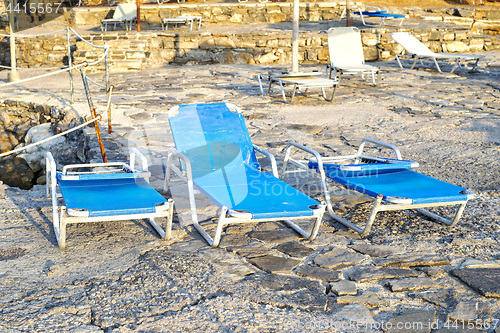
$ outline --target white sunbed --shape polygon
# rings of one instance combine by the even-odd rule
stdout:
[[[198,20],[198,29],[202,28],[201,27],[201,23],[202,17],[200,16],[189,16],[185,15],[187,16],[182,16],[170,18],[163,18],[161,21],[163,30],[167,30],[169,24],[175,24],[175,26],[180,23],[185,24],[189,24],[191,31],[193,28],[194,22]]]
[[[323,98],[327,101],[332,101],[334,97],[338,82],[337,80],[325,77],[321,77],[321,72],[295,72],[290,73],[286,72],[273,72],[266,74],[259,74],[257,77],[262,95],[266,95],[263,85],[264,80],[268,80],[268,88],[267,95],[270,94],[273,83],[279,84],[283,100],[286,103],[292,103],[296,92],[306,93],[309,88],[321,88]],[[286,97],[285,88],[288,85],[292,85],[293,89],[291,93],[290,101],[287,101]],[[332,88],[332,93],[330,98],[326,94],[325,88]]]
[[[339,27],[337,28],[330,28],[328,31],[328,42],[330,62],[327,66],[327,74],[329,78],[332,78],[332,71],[333,73],[333,79],[337,79],[337,73],[339,73],[339,79],[341,74],[354,74],[361,73],[364,80],[364,74],[371,74],[373,85],[377,85],[379,74],[379,68],[371,65],[365,64],[361,38],[361,36],[358,28],[354,27]]]
[[[113,24],[113,28],[116,29],[117,24],[121,24],[125,25],[126,30],[131,30],[133,22],[136,20],[137,12],[137,5],[134,3],[124,3],[118,5],[114,12],[113,17],[109,19],[105,19],[101,20],[101,31],[107,31],[108,24]]]
[[[465,63],[470,62],[472,63],[472,70],[476,69],[478,62],[483,56],[477,55],[442,53],[436,53],[431,50],[411,34],[407,32],[397,32],[391,34],[391,37],[403,47],[406,54],[397,54],[396,59],[401,69],[404,69],[400,60],[402,58],[414,59],[413,63],[410,69],[413,69],[418,61],[420,61],[421,65],[425,66],[422,61],[424,59],[432,60],[437,69],[441,73],[443,73],[437,61],[438,60],[447,60],[453,62],[453,67],[449,73],[452,74],[457,67],[462,68],[461,62]]]

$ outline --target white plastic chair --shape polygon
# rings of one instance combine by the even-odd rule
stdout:
[[[337,72],[339,75],[339,79],[341,74],[354,74],[361,73],[364,80],[364,74],[371,74],[373,85],[377,85],[379,73],[379,68],[375,66],[365,64],[361,39],[359,29],[355,27],[339,27],[337,28],[330,28],[328,31],[328,42],[330,62],[327,66],[327,74],[331,79],[333,71],[333,78],[337,80]]]

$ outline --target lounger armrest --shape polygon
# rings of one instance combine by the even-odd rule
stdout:
[[[192,170],[191,163],[188,157],[183,154],[176,149],[175,148],[171,148],[168,152],[167,163],[167,168],[171,167],[171,170],[175,172],[180,178],[184,177],[181,170],[174,166],[173,163],[172,158],[176,158],[180,159],[184,163],[186,170],[185,170],[187,177],[187,182],[191,181],[192,183]],[[166,180],[168,175],[168,174],[170,170],[168,170],[166,174]]]
[[[141,160],[142,164],[142,170],[147,171],[148,171],[148,163],[146,158],[137,148],[133,147],[131,148],[130,149],[130,166],[133,170],[135,167],[135,158],[137,157]]]
[[[289,142],[285,150],[285,155],[283,168],[282,175],[284,175],[287,163],[291,158],[290,159],[291,148],[294,147],[309,153],[313,155],[318,164],[318,168],[319,172],[322,177],[324,176],[324,165],[322,156],[316,151],[295,142]]]
[[[374,11],[376,11],[380,12],[382,10],[378,7],[372,6],[365,6],[365,10],[370,9]]]
[[[273,154],[255,145],[253,145],[254,150],[269,158],[271,162],[272,170],[273,175],[278,178],[280,178],[279,177],[276,160]]]
[[[398,160],[402,160],[402,156],[399,149],[396,146],[377,140],[366,137],[361,142],[358,149],[357,155],[360,156],[362,155],[366,142],[369,142],[375,144],[375,145],[385,147],[394,151],[396,155]]]

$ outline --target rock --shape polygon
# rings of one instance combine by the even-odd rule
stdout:
[[[239,255],[244,257],[251,258],[259,257],[272,254],[271,253],[271,249],[267,247],[265,247],[258,245],[252,245],[248,246],[242,247],[237,247],[231,248],[231,251],[238,254]]]
[[[295,273],[301,276],[317,279],[329,282],[334,282],[340,280],[340,272],[320,267],[308,265],[300,266]]]
[[[368,326],[376,324],[376,322],[373,318],[372,314],[368,308],[363,304],[350,304],[343,307],[338,311],[332,314],[337,320],[346,320],[354,322],[361,324],[361,326],[357,325],[355,326],[356,328],[360,327],[364,328]]]
[[[375,307],[381,306],[390,304],[388,300],[383,299],[374,292],[370,291],[363,292],[363,294],[354,296],[349,295],[336,297],[337,304],[343,304],[360,303],[364,304],[368,306]]]
[[[421,299],[427,302],[446,309],[454,300],[454,290],[427,290],[425,291],[420,291],[408,293],[408,296],[411,297]]]
[[[330,283],[331,290],[330,293],[333,293],[339,296],[350,295],[355,295],[357,294],[357,290],[356,283],[351,281],[345,280],[341,280],[341,281]]]
[[[393,292],[409,291],[413,291],[425,289],[438,288],[443,287],[438,283],[428,278],[416,277],[410,277],[397,280],[391,280],[386,284],[390,287]]]
[[[24,256],[27,252],[25,249],[16,247],[11,247],[13,248],[1,249],[0,250],[0,261],[17,259],[18,258]]]
[[[445,272],[445,270],[443,268],[435,266],[427,267],[429,266],[424,266],[422,267],[416,267],[415,269],[418,271],[424,272],[425,274],[431,278],[438,278],[444,274]]]
[[[249,234],[250,237],[264,242],[277,243],[284,243],[289,241],[296,240],[298,236],[294,233],[290,231],[282,229],[277,230],[267,231],[254,231]]]
[[[319,255],[314,258],[314,263],[322,267],[333,269],[336,268],[342,268],[358,264],[367,258],[366,256],[361,254],[344,249],[340,248],[333,248],[333,249],[325,253]]]
[[[303,258],[315,252],[315,250],[296,242],[287,242],[289,243],[280,244],[274,248],[292,257],[299,258]]]
[[[449,260],[445,257],[433,254],[416,253],[412,254],[403,254],[393,255],[376,261],[376,265],[381,266],[386,266],[401,267],[406,268],[416,266],[427,266],[448,265],[450,264]]]
[[[15,135],[10,132],[4,132],[0,133],[0,153],[8,152],[9,151],[14,149],[19,142],[16,137]]]
[[[432,331],[430,330],[437,325],[436,316],[436,311],[418,311],[415,312],[404,314],[394,317],[387,321],[384,325],[386,332],[395,333],[427,333]]]
[[[26,190],[32,188],[34,180],[34,173],[24,159],[17,157],[11,157],[4,159],[0,159],[0,181],[2,181],[6,184],[12,187],[18,187]]]
[[[249,261],[256,266],[264,271],[272,273],[276,273],[291,274],[292,270],[299,265],[301,261],[293,259],[289,259],[272,255],[268,255],[260,257],[252,258]]]
[[[383,245],[376,245],[361,243],[357,243],[355,244],[349,245],[349,248],[362,253],[368,255],[372,257],[386,257],[390,255],[397,254],[403,252],[404,250],[393,246]]]
[[[451,322],[470,323],[474,324],[480,322],[484,324],[492,321],[491,314],[491,310],[488,304],[483,303],[479,302],[469,301],[462,301],[456,305],[454,311],[448,314],[447,320]]]
[[[18,156],[24,158],[27,163],[34,173],[38,172],[45,168],[45,162],[46,152],[44,151],[36,151],[32,153],[28,153],[20,155]]]
[[[500,261],[484,261],[471,258],[469,258],[464,261],[460,266],[461,269],[472,268],[500,268]]]
[[[51,123],[45,123],[33,127],[28,130],[25,136],[24,141],[26,143],[30,143],[35,142],[37,141],[32,141],[32,138],[36,135],[38,135],[42,133],[47,136],[48,135],[53,135],[53,133],[51,130]]]
[[[219,246],[222,248],[230,247],[235,246],[243,246],[248,245],[248,239],[245,235],[237,234],[224,234],[221,239]]]
[[[358,282],[364,282],[377,281],[383,279],[389,279],[403,277],[415,276],[418,274],[412,270],[408,269],[387,267],[365,266],[361,267],[350,274],[349,275],[349,279]]]
[[[500,298],[500,268],[479,268],[475,269],[461,269],[453,270],[451,273],[458,278],[463,282],[473,289],[477,291],[483,295],[487,297]]]

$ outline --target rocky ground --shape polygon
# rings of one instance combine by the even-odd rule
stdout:
[[[176,201],[174,236],[170,241],[161,241],[145,221],[136,221],[71,225],[68,229],[68,250],[59,251],[51,224],[51,210],[42,185],[28,191],[3,187],[0,202],[0,330],[7,332],[98,332],[169,332],[173,331],[262,332],[382,332],[500,332],[500,290],[499,223],[500,91],[500,52],[487,52],[478,72],[461,71],[449,76],[427,69],[400,71],[393,62],[376,62],[383,72],[380,84],[375,87],[355,76],[343,79],[333,103],[324,102],[313,90],[306,96],[298,96],[292,105],[283,104],[276,90],[269,96],[261,96],[255,75],[273,67],[224,65],[168,67],[132,73],[113,74],[113,133],[104,137],[109,160],[124,159],[129,146],[137,146],[147,155],[153,175],[152,184],[161,192],[166,153],[173,145],[166,112],[176,104],[225,101],[241,107],[253,142],[282,158],[287,141],[294,140],[328,155],[354,152],[362,137],[370,137],[398,145],[405,159],[418,161],[422,173],[471,189],[478,197],[470,201],[459,224],[451,228],[430,221],[412,211],[379,213],[370,236],[363,238],[325,217],[316,241],[306,242],[280,223],[228,226],[219,249],[210,248],[191,227],[184,185],[178,184],[165,193]],[[1,90],[2,99],[38,102],[70,108],[82,115],[89,115],[80,86],[75,105],[68,105],[67,76],[39,82],[35,81]],[[370,210],[366,198],[331,184],[336,211],[362,225]],[[197,211],[207,228],[213,231],[217,208],[199,194]],[[286,180],[321,201],[315,177]],[[105,93],[93,90],[98,112],[105,111]],[[97,144],[93,141],[94,160],[99,160]],[[440,213],[451,214],[453,209],[443,208]],[[302,67],[307,70],[324,68]]]

